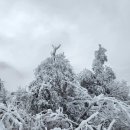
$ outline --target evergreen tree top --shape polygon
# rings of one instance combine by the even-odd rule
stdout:
[[[105,63],[103,62],[107,62],[107,58],[106,54],[105,54],[107,50],[100,45],[102,44],[99,44],[99,48],[96,52],[95,50],[95,59],[100,61],[102,65],[103,64]]]

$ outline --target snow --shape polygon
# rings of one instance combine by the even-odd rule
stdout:
[[[99,50],[95,51],[95,58],[93,64],[93,71],[85,69],[77,76],[74,72],[72,67],[67,59],[63,53],[59,54],[56,54],[57,50],[60,46],[53,46],[53,50],[50,57],[45,60],[36,68],[35,73],[35,78],[33,82],[28,86],[29,90],[18,89],[13,95],[9,94],[9,96],[6,95],[3,84],[2,84],[0,104],[0,130],[7,130],[15,128],[18,130],[23,130],[27,129],[36,130],[48,130],[93,130],[112,130],[114,127],[114,130],[130,130],[130,105],[127,105],[125,100],[129,100],[127,95],[128,91],[128,85],[124,82],[115,82],[115,74],[111,68],[104,65],[107,60],[106,51],[100,44],[99,46]],[[106,88],[109,89],[110,93],[106,93]],[[90,95],[90,90],[94,91]],[[3,103],[7,100],[6,104]]]

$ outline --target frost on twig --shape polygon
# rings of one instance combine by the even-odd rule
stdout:
[[[0,121],[4,128],[9,129],[13,129],[15,126],[17,129],[18,130],[22,130],[23,128],[23,126],[25,122],[24,121],[17,112],[17,111],[11,109],[6,107],[4,104],[0,104]]]
[[[87,119],[82,121],[79,126],[79,127],[75,129],[77,130],[82,130],[82,128],[86,127],[87,128],[88,127],[92,130],[94,129],[89,125],[88,126],[88,122],[99,114],[99,112],[97,112],[92,115]]]
[[[113,119],[108,128],[108,130],[111,130],[112,128],[112,127],[116,121],[117,120]]]

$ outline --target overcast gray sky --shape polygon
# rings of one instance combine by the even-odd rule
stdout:
[[[130,85],[130,18],[130,0],[0,0],[0,76],[4,81],[7,88],[12,91],[14,90],[19,86],[27,86],[29,82],[33,80],[33,71],[37,66],[43,60],[50,55],[51,48],[51,44],[56,44],[61,43],[62,45],[61,51],[64,51],[67,57],[70,61],[76,72],[78,72],[84,68],[90,69],[92,62],[94,58],[94,52],[98,47],[99,43],[103,45],[108,51],[107,52],[109,65],[111,66],[117,75],[120,80],[122,79],[126,80]]]

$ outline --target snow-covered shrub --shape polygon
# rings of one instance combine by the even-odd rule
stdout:
[[[56,112],[54,112],[50,109],[47,110],[47,112],[42,112],[38,114],[34,117],[34,123],[32,127],[32,130],[37,130],[50,129],[48,130],[52,129],[56,129],[56,128],[64,130],[66,129],[67,130],[72,130],[73,128],[72,124],[73,122],[69,119],[68,119],[67,115],[63,114],[63,112],[62,108],[58,108],[60,109],[56,110]]]
[[[23,130],[23,127],[25,123],[24,121],[20,116],[16,110],[9,108],[11,107],[6,107],[5,105],[1,103],[0,106],[0,122],[2,126],[4,129],[2,130],[6,130],[7,128],[7,130],[15,128],[15,129],[19,130]]]
[[[29,101],[30,99],[31,104],[30,105],[30,112],[37,113],[41,112],[41,111],[49,109],[56,110],[57,107],[58,109],[59,104],[61,99],[60,98],[56,92],[57,91],[54,91],[53,87],[49,85],[43,84],[42,84],[38,86],[34,86],[30,91],[30,96],[31,94]]]
[[[116,81],[112,81],[114,82],[110,82],[107,86],[108,91],[109,89],[109,94],[108,95],[112,97],[114,97],[118,99],[123,100],[123,101],[128,100],[129,95],[129,91],[130,89],[128,85],[127,86],[127,82],[123,81],[122,82]]]
[[[88,125],[93,128],[98,128],[101,127],[107,129],[108,129],[112,122],[114,122],[112,126],[115,129],[113,130],[117,130],[119,129],[123,130],[122,128],[126,129],[124,130],[129,130],[130,128],[130,106],[121,101],[118,100],[112,97],[106,97],[102,95],[98,95],[100,96],[95,97],[92,101],[90,105],[91,106],[87,111],[87,113],[91,113],[89,118],[86,120],[85,120],[78,126],[81,127],[81,126],[83,127],[87,125],[88,128]],[[94,115],[94,118],[91,118],[93,115]],[[88,121],[90,118],[92,119]],[[95,129],[91,129],[93,130]],[[99,130],[101,130],[100,128]]]
[[[37,93],[37,101],[34,99],[36,102],[31,102],[34,103],[37,105],[37,110],[41,112],[51,108],[55,111],[57,107],[63,107],[64,113],[67,113],[68,115],[71,119],[75,119],[76,122],[79,117],[79,113],[80,114],[82,113],[81,109],[84,110],[87,106],[88,108],[89,103],[91,100],[91,98],[86,89],[80,86],[79,84],[75,83],[68,83],[66,90],[64,94],[66,94],[66,96],[62,95],[61,96],[56,93],[58,92],[54,90],[53,87],[43,84],[40,86],[39,93]],[[33,94],[36,89],[34,89],[32,93]],[[33,95],[32,101],[33,101],[34,96]],[[34,109],[36,109],[35,108],[31,108]],[[72,111],[73,108],[73,113]],[[34,105],[32,106],[34,107]]]
[[[16,92],[12,92],[8,97],[9,99],[8,100],[8,104],[10,104],[16,107],[16,108],[21,110],[22,109],[28,111],[30,110],[28,110],[30,105],[30,99],[29,101],[30,97],[30,96],[28,92],[23,88],[20,88],[20,86]]]
[[[70,96],[69,94],[67,95],[69,95],[66,105],[66,110],[67,108],[66,113],[68,114],[69,118],[77,122],[78,121],[80,120],[80,115],[82,115],[83,111],[85,111],[89,105],[91,101],[92,98],[91,97],[88,93],[87,89],[84,88],[77,84],[71,84],[70,89],[68,89],[68,93],[69,93],[70,91]],[[73,90],[75,91],[71,92],[70,90],[72,86],[74,88]],[[71,96],[72,94],[72,98]]]
[[[95,90],[94,89],[95,76],[94,75],[90,70],[85,69],[82,71],[77,75],[78,79],[79,82],[81,86],[87,89],[90,94],[94,93]]]

